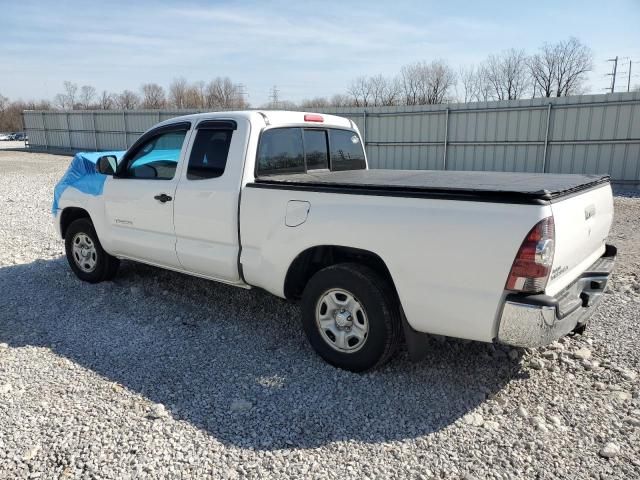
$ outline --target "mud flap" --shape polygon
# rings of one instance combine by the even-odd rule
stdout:
[[[417,362],[423,359],[427,354],[429,341],[428,340],[429,335],[425,333],[415,331],[409,324],[404,313],[401,308],[401,315],[403,330],[408,351],[412,362]]]

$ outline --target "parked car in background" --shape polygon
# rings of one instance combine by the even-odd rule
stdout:
[[[0,141],[8,141],[12,140],[12,135],[10,134],[0,134]]]
[[[78,154],[55,190],[53,212],[58,233],[64,238],[69,266],[80,279],[94,283],[114,277],[121,259],[133,260],[245,288],[260,288],[282,298],[301,301],[302,325],[311,345],[328,363],[353,371],[362,371],[382,364],[395,353],[404,337],[411,353],[418,358],[425,333],[529,347],[547,344],[573,331],[582,331],[602,296],[616,256],[616,247],[605,244],[614,213],[609,176],[443,171],[369,170],[360,134],[353,121],[335,116],[293,112],[255,111],[196,114],[167,120],[143,134],[127,152]]]
[[[27,137],[25,133],[19,132],[14,134],[12,139],[15,141],[26,141],[27,139]]]

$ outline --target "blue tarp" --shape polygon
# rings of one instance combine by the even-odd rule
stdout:
[[[81,152],[75,155],[69,167],[64,175],[55,187],[52,211],[53,215],[57,214],[59,200],[65,190],[69,187],[73,187],[84,193],[96,196],[101,195],[103,190],[103,186],[107,176],[96,172],[96,162],[101,156],[108,155],[115,155],[119,162],[125,152],[123,151],[111,151],[109,152]]]

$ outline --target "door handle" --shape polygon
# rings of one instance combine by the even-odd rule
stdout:
[[[163,193],[155,196],[153,198],[163,203],[167,202],[172,200],[172,197]]]

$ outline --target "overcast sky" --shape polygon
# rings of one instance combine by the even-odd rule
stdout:
[[[635,71],[640,74],[640,0],[559,0],[408,1],[302,1],[190,1],[130,0],[123,2],[0,0],[0,93],[13,99],[50,98],[62,90],[63,80],[92,85],[98,90],[120,91],[126,88],[137,90],[142,83],[154,81],[167,87],[174,77],[185,76],[189,81],[225,76],[245,85],[252,106],[267,102],[271,86],[278,85],[281,99],[296,101],[310,97],[343,93],[353,78],[362,75],[395,75],[402,65],[420,60],[445,59],[455,67],[479,63],[488,55],[513,46],[533,53],[544,41],[554,42],[574,35],[593,49],[596,69],[589,80],[591,93],[601,93],[610,80],[603,75],[612,67],[605,60],[616,55],[639,61]],[[618,80],[626,90],[626,77]],[[640,85],[640,75],[631,81]]]

